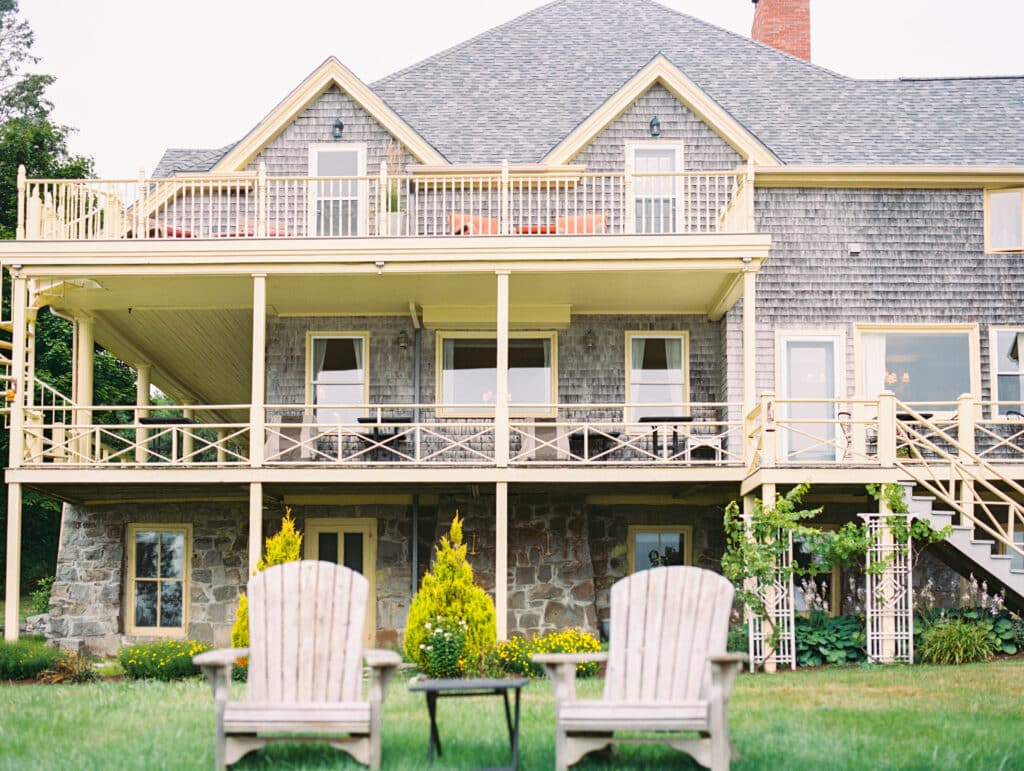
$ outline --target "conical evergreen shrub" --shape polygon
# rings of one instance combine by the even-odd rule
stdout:
[[[463,544],[461,520],[456,512],[448,536],[442,536],[440,546],[435,547],[436,555],[432,570],[425,574],[420,588],[410,606],[405,634],[404,646],[407,656],[424,669],[424,650],[420,648],[430,631],[428,624],[434,627],[439,619],[466,622],[465,643],[462,657],[466,663],[464,670],[477,668],[483,655],[494,647],[496,640],[495,608],[492,599],[483,589],[474,583],[472,568],[466,558],[467,546]]]

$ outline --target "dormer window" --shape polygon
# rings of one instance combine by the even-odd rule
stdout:
[[[1016,252],[1024,251],[1024,188],[1001,190],[989,190],[985,192],[985,253]]]

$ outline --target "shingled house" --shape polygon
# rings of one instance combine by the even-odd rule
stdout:
[[[286,506],[299,520],[308,557],[346,562],[372,580],[371,629],[382,644],[398,642],[411,596],[438,534],[461,512],[476,576],[495,597],[500,635],[571,626],[600,630],[612,581],[631,571],[678,561],[715,567],[723,549],[723,506],[810,481],[825,522],[842,523],[871,508],[864,484],[899,481],[915,485],[922,516],[948,509],[959,527],[936,556],[1022,601],[1023,339],[1024,78],[858,81],[810,64],[805,0],[761,0],[754,30],[787,53],[644,0],[557,0],[370,85],[335,58],[327,59],[237,142],[215,150],[168,150],[153,175],[133,180],[20,180],[18,240],[0,245],[0,258],[12,278],[7,634],[16,635],[21,499],[28,488],[65,502],[49,637],[108,652],[127,639],[175,634],[226,642],[240,588]],[[53,311],[74,321],[74,392],[58,394],[34,377],[34,318]],[[99,343],[138,371],[137,405],[94,404],[91,355]],[[150,404],[151,385],[175,401],[175,410]],[[831,609],[844,602],[833,579]],[[798,20],[780,28],[773,13]]]

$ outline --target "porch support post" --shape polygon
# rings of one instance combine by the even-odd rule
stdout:
[[[248,578],[256,574],[258,563],[261,557],[263,537],[262,528],[262,506],[263,494],[261,482],[252,482],[249,488],[249,524],[248,565],[249,569]]]
[[[28,307],[26,311],[26,383],[24,407],[34,407],[35,359],[37,309]]]
[[[509,457],[509,404],[508,369],[509,321],[509,271],[497,271],[497,338],[496,385],[494,429],[495,443],[495,459],[497,467],[507,467]]]
[[[742,339],[743,345],[743,397],[744,413],[748,414],[756,404],[756,289],[756,273],[751,266],[747,257],[743,277],[743,307],[742,311],[743,329]]]
[[[137,384],[135,422],[140,423],[142,418],[149,416],[149,410],[144,408],[149,406],[150,402],[151,366],[147,363],[143,363],[136,366]],[[147,454],[146,443],[148,436],[148,429],[136,427],[136,442],[135,459],[137,463],[145,463]]]
[[[91,430],[94,383],[94,318],[87,316],[78,317],[78,359],[76,367],[77,393],[77,408],[75,420],[79,432],[78,448],[79,462],[89,459],[91,455],[90,441],[92,434]]]
[[[186,463],[195,461],[191,458],[194,448],[194,436],[193,429],[186,424],[182,429],[180,458]],[[195,409],[183,409],[182,412],[184,419],[194,422],[195,416]]]
[[[508,638],[508,560],[507,556],[508,540],[508,482],[496,482],[496,488],[495,595],[496,629],[499,642]]]
[[[23,464],[24,454],[24,434],[26,394],[26,364],[27,326],[26,321],[27,283],[24,278],[16,277],[12,282],[11,310],[12,316],[12,349],[11,353],[14,400],[10,403],[9,460],[8,464],[10,468],[17,468]],[[8,548],[8,580],[10,577],[11,555],[15,553]],[[20,519],[17,533],[20,540]]]
[[[262,466],[264,455],[265,427],[265,383],[266,379],[265,358],[266,336],[266,274],[253,274],[252,342],[252,361],[249,452],[250,456],[250,465],[255,468]]]
[[[20,483],[8,482],[6,559],[6,584],[4,624],[4,639],[8,641],[17,641],[19,634],[19,610],[20,588],[22,496]],[[11,438],[13,442],[13,432]]]

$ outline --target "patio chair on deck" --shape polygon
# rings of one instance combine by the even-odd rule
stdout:
[[[212,683],[216,706],[216,768],[221,769],[273,741],[320,741],[349,753],[359,762],[377,770],[381,760],[381,710],[387,683],[401,661],[393,651],[362,650],[368,591],[368,579],[346,567],[320,561],[297,561],[271,567],[252,578],[248,585],[250,647],[209,651],[193,657]],[[230,671],[237,658],[247,656],[249,667],[245,701],[230,701]],[[364,657],[371,670],[368,699],[363,697],[362,668]]]
[[[544,665],[553,682],[556,702],[556,768],[561,771],[580,760],[585,754],[625,741],[651,742],[650,736],[636,737],[637,731],[656,735],[654,739],[692,756],[699,764],[716,770],[729,768],[730,758],[739,756],[730,738],[727,719],[727,702],[735,679],[747,655],[726,653],[726,641],[734,591],[732,584],[721,575],[695,567],[673,566],[640,571],[616,583],[611,589],[611,618],[608,654],[535,654],[533,660]],[[608,660],[603,699],[576,699],[574,682],[577,662]],[[630,736],[620,736],[615,732],[630,732]]]

